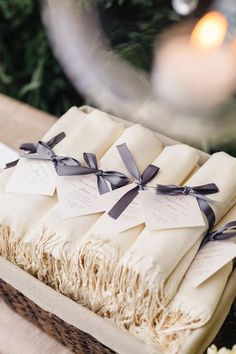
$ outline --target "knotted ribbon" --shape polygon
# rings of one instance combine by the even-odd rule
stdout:
[[[56,155],[53,149],[60,141],[64,139],[66,135],[62,132],[55,136],[47,142],[41,141],[37,143],[27,143],[20,145],[20,149],[26,152],[22,157],[32,159],[52,161],[55,169],[60,176],[66,168],[70,166],[80,165],[79,161],[71,157],[63,156]]]
[[[117,219],[137,196],[141,188],[141,190],[145,189],[145,185],[153,178],[155,177],[159,170],[159,167],[149,164],[141,175],[136,164],[126,144],[126,143],[116,146],[122,159],[127,169],[130,173],[135,179],[136,186],[123,195],[108,213],[113,219]]]
[[[212,201],[206,197],[206,195],[218,193],[219,191],[218,187],[213,183],[209,183],[211,184],[201,185],[202,186],[188,187],[190,186],[179,187],[175,185],[157,185],[156,189],[156,193],[158,194],[173,195],[190,195],[196,198],[198,203],[201,210],[205,215],[208,221],[209,228],[211,228],[215,223],[215,215],[213,210],[210,206],[208,202]]]
[[[110,191],[109,184],[110,184],[112,190],[119,188],[125,185],[129,182],[129,178],[124,174],[117,171],[104,171],[99,169],[97,159],[95,154],[91,153],[84,153],[83,155],[84,159],[88,166],[80,166],[82,165],[74,166],[67,166],[59,176],[71,176],[82,175],[95,174],[97,178],[97,182],[99,193],[102,194],[106,193]]]
[[[217,230],[209,232],[204,238],[200,246],[200,248],[204,247],[208,242],[214,241],[227,240],[236,236],[236,221],[233,221],[226,224],[222,227]]]

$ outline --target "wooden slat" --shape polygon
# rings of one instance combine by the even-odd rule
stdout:
[[[28,142],[33,142],[39,140],[43,135],[55,121],[55,117],[52,116],[46,113],[31,107],[18,101],[1,94],[0,95],[0,141],[6,144],[15,149],[17,149],[21,143]]]

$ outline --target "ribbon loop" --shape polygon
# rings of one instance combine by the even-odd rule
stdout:
[[[139,192],[139,190],[144,190],[146,185],[149,181],[155,177],[159,170],[159,167],[149,164],[141,175],[139,171],[135,161],[131,153],[130,152],[126,143],[117,146],[117,148],[125,165],[127,169],[130,173],[136,180],[134,183],[137,185],[122,196],[108,213],[113,219],[117,219],[124,211],[134,199],[135,199]]]
[[[67,167],[80,165],[79,161],[73,158],[69,157],[56,155],[53,149],[61,140],[65,138],[65,133],[61,132],[48,141],[49,142],[40,141],[36,144],[32,143],[27,143],[20,145],[20,149],[27,152],[23,157],[31,159],[47,160],[52,162],[56,171],[58,175],[62,175]]]
[[[126,143],[124,143],[122,144],[117,146],[118,151],[122,159],[124,164],[131,175],[138,181],[140,181],[140,173],[135,161],[131,153],[128,148]]]
[[[192,186],[185,186],[181,187],[174,185],[157,185],[156,188],[156,193],[158,194],[175,195],[190,195],[196,198],[199,206],[201,210],[205,215],[207,219],[209,227],[210,228],[212,228],[215,223],[215,215],[213,210],[209,204],[210,203],[207,203],[212,201],[205,196],[209,194],[214,194],[220,191],[219,190],[218,188],[214,183],[210,183],[210,184],[203,185],[191,187]]]
[[[208,233],[204,238],[200,246],[200,248],[204,247],[208,242],[216,241],[227,240],[231,238],[236,237],[236,221],[233,221],[226,224],[222,227],[220,229],[209,232]]]
[[[47,142],[47,145],[50,146],[51,149],[53,149],[57,144],[63,140],[66,136],[65,132],[62,132],[58,134],[52,138]]]
[[[52,150],[58,143],[64,139],[66,135],[65,134],[63,131],[52,138],[47,142],[39,141],[37,144],[33,143],[25,143],[20,145],[20,149],[25,151],[29,153],[30,154],[36,153],[40,151],[45,151],[42,147],[49,151],[49,154],[53,152],[53,150]]]
[[[25,143],[20,145],[20,149],[26,151],[30,153],[35,153],[37,149],[37,144],[31,143]]]
[[[64,132],[61,132],[52,138],[47,142],[39,141],[37,144],[33,143],[25,143],[21,144],[19,148],[25,152],[27,152],[22,157],[33,159],[52,160],[54,156],[56,156],[52,149],[55,146],[66,136]],[[16,160],[11,162],[7,164],[5,168],[10,168],[17,165],[19,159]]]
[[[98,172],[99,171],[98,168],[98,164],[96,155],[92,153],[84,153],[83,156],[86,163],[90,168],[92,168]],[[102,172],[104,171],[99,170]]]
[[[84,153],[83,156],[87,166],[81,166],[80,164],[69,166],[65,166],[64,170],[60,172],[59,176],[77,176],[82,175],[95,174],[97,178],[97,184],[100,195],[106,193],[110,191],[109,184],[110,184],[112,190],[119,188],[127,184],[129,180],[127,176],[117,171],[104,171],[98,168],[98,163],[96,155],[92,153]]]
[[[122,186],[126,185],[129,181],[128,177],[122,173],[121,173],[117,171],[104,171],[100,169],[99,169],[96,155],[91,153],[83,153],[84,159],[93,174],[94,172],[97,177],[97,182],[99,193],[102,194],[106,193],[110,191],[108,183],[110,183],[112,190],[115,189],[119,188]]]

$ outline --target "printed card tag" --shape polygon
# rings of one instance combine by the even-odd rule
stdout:
[[[169,229],[174,228],[200,227],[206,225],[201,211],[195,197],[182,195],[173,196],[163,195],[157,195],[152,191],[144,190],[139,193],[142,208],[146,225],[149,230]]]
[[[113,226],[115,231],[118,233],[122,232],[139,225],[144,223],[144,218],[140,201],[138,195],[123,212],[117,219],[112,219],[109,215],[107,216],[111,219],[109,225]],[[108,212],[125,193],[137,186],[137,185],[133,183],[126,186],[122,187],[107,194],[102,196],[103,204],[106,205],[106,211]]]
[[[13,161],[17,160],[19,158],[19,154],[14,150],[12,149],[8,146],[2,143],[0,143],[0,171],[5,168],[6,164]]]
[[[208,243],[199,251],[189,269],[188,273],[191,278],[192,282],[192,286],[195,288],[199,286],[203,283],[228,263],[233,260],[236,256],[236,245],[233,241],[227,240],[223,240],[219,241],[213,241]]]
[[[59,177],[58,176],[57,184],[57,188],[58,198],[60,205],[61,215],[64,219],[68,218],[86,215],[102,212],[106,210],[106,205],[105,207],[106,198],[103,199],[98,190],[97,181],[97,177],[93,174],[89,174],[87,175]],[[110,194],[109,192],[105,194]]]
[[[114,223],[114,229],[119,233],[130,229],[134,227],[144,223],[144,217],[139,197],[139,194],[132,202],[116,220],[113,219]]]
[[[25,158],[21,158],[15,168],[11,176],[6,188],[6,192],[15,193],[20,193],[38,195],[42,195],[51,196],[54,194],[56,186],[56,179],[57,175],[53,165],[51,161],[32,160]]]

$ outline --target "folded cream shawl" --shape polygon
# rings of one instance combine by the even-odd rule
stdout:
[[[148,340],[155,340],[155,333],[159,316],[167,307],[170,300],[176,294],[165,291],[164,286],[166,281],[185,254],[189,251],[191,256],[184,260],[181,266],[182,275],[186,271],[198,248],[196,243],[200,242],[207,229],[207,227],[185,228],[155,231],[151,231],[144,229],[134,244],[125,254],[121,259],[115,273],[113,286],[114,292],[113,302],[110,307],[110,313],[112,313],[112,317],[122,328],[127,328],[133,333]],[[219,192],[210,196],[213,201],[211,205],[214,210],[217,222],[225,213],[229,208],[236,195],[236,181],[234,177],[236,172],[236,159],[222,152],[212,155],[206,163],[188,180],[187,185],[192,186],[215,182],[219,189]],[[176,282],[170,287],[175,291],[178,285]],[[190,251],[194,245],[195,252]],[[179,282],[182,280],[179,275]]]
[[[77,290],[80,286],[80,280],[78,264],[73,261],[71,255],[78,246],[82,238],[90,228],[101,215],[100,213],[66,219],[62,219],[60,211],[59,204],[56,204],[26,235],[21,246],[22,252],[18,252],[17,263],[48,284],[61,292],[78,300]],[[134,125],[126,130],[107,152],[99,162],[99,167],[104,170],[116,170],[124,173],[132,178],[123,163],[116,146],[125,142],[128,146],[137,163],[138,167],[142,170],[158,155],[162,148],[160,141],[152,131],[139,125]]]
[[[120,135],[124,128],[122,123],[118,123],[105,114],[95,111],[88,115],[87,117],[77,109],[73,109],[69,111],[69,118],[65,115],[63,119],[58,121],[42,139],[47,140],[58,133],[58,131],[64,131],[67,135],[59,144],[55,146],[54,151],[58,154],[71,156],[82,161],[84,151],[91,151],[97,153],[99,159],[116,138]],[[16,254],[19,250],[18,244],[20,240],[30,227],[38,220],[54,205],[57,200],[56,195],[52,197],[40,195],[21,194],[11,193],[2,193],[0,200],[0,234],[1,236],[0,251],[3,256],[14,262]]]
[[[120,258],[125,252],[134,242],[144,227],[144,224],[139,225],[122,232],[116,232],[116,220],[114,220],[106,213],[105,213],[89,231],[81,245],[81,248],[79,256],[80,266],[82,270],[82,284],[81,288],[82,296],[88,307],[101,314],[107,313],[104,305],[106,297],[113,293],[109,286],[114,275],[114,271]],[[158,183],[180,184],[191,172],[195,167],[199,159],[199,155],[196,150],[186,145],[175,145],[166,147],[161,153],[152,163],[160,168],[159,174],[147,185],[154,186]],[[127,212],[125,211],[120,217],[122,219]],[[113,302],[113,297],[109,301]]]
[[[202,284],[197,287],[194,287],[192,282],[196,274],[194,269],[195,265],[194,259],[179,288],[175,297],[162,317],[161,322],[157,331],[160,345],[169,352],[177,353],[184,340],[189,333],[189,331],[204,326],[209,321],[210,321],[222,296],[229,277],[232,270],[233,262],[230,262],[220,269]],[[234,206],[221,220],[214,228],[216,230],[220,228],[229,222],[236,221],[236,206]],[[199,253],[204,252],[200,248]],[[236,238],[233,239],[236,243]],[[218,242],[225,242],[223,241],[215,241]]]

